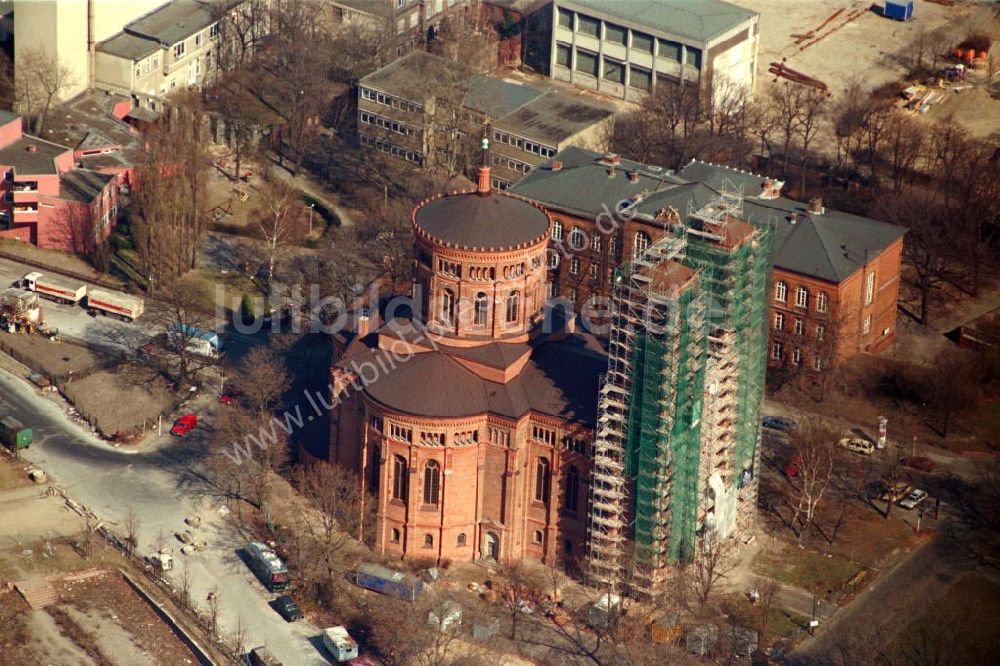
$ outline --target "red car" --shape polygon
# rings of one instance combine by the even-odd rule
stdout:
[[[801,456],[793,456],[784,467],[785,474],[789,477],[796,477],[799,473],[803,462]]]
[[[186,414],[177,419],[170,431],[170,434],[177,437],[181,437],[195,428],[197,425],[198,420],[196,415],[192,414]]]
[[[234,404],[234,399],[232,395],[225,394],[220,395],[218,400],[220,404],[228,406]]]
[[[936,466],[933,460],[923,456],[915,456],[911,457],[905,457],[900,460],[900,462],[903,466],[926,472],[933,472]]]

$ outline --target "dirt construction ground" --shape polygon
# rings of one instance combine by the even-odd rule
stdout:
[[[874,3],[855,0],[729,0],[735,4],[760,13],[761,34],[758,58],[758,88],[762,90],[775,78],[768,73],[769,63],[784,60],[788,67],[825,82],[835,97],[842,93],[853,79],[861,79],[870,88],[903,79],[910,70],[916,44],[922,37],[927,45],[925,63],[930,63],[930,49],[948,54],[971,32],[985,32],[995,39],[1000,38],[1000,6],[994,3],[959,0],[951,7],[922,0],[915,0],[912,21],[900,22],[886,18],[874,11],[862,11]],[[931,116],[953,111],[974,135],[985,137],[1000,129],[1000,101],[991,99],[980,91],[966,90],[938,109],[932,108]],[[797,44],[793,35],[803,35],[813,31],[814,36]]]

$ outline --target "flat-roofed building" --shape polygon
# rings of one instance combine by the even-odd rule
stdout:
[[[537,11],[531,21],[531,30],[552,35],[547,48],[538,49],[527,55],[527,63],[553,78],[627,100],[637,100],[659,86],[682,84],[721,85],[725,82],[741,86],[752,94],[755,84],[755,69],[759,40],[759,14],[719,0],[554,0],[551,4]]]

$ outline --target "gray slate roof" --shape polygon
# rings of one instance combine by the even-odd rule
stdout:
[[[11,166],[15,168],[19,176],[24,176],[48,174],[56,174],[57,170],[54,162],[55,158],[71,149],[28,135],[23,135],[20,139],[0,150],[0,164]],[[34,150],[28,150],[33,146]]]
[[[114,179],[115,175],[102,173],[85,169],[74,169],[60,175],[60,199],[77,201],[83,203],[89,203],[93,201],[110,181]]]
[[[139,61],[161,49],[161,44],[154,40],[125,32],[121,32],[107,40],[98,44],[96,49],[101,52],[135,61]]]
[[[589,11],[633,24],[647,27],[650,31],[670,34],[699,43],[707,42],[735,28],[755,15],[754,12],[720,0],[570,0],[571,4],[578,7],[584,12]]]
[[[540,208],[515,198],[494,192],[487,195],[468,193],[442,196],[418,208],[415,221],[419,227],[434,238],[457,247],[469,248],[494,249],[509,248],[539,240],[548,230],[548,217]]]
[[[505,115],[545,94],[543,90],[532,86],[515,84],[497,78],[480,75],[473,75],[468,83],[469,88],[463,103],[469,108],[490,116],[494,118],[498,118]]]
[[[198,0],[173,0],[126,25],[125,32],[155,40],[166,46],[172,45],[194,35],[216,22],[211,3]]]
[[[4,125],[9,123],[19,117],[18,115],[5,110],[0,109],[0,125]]]

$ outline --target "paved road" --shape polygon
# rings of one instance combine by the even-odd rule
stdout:
[[[243,540],[217,511],[221,503],[199,476],[201,439],[212,435],[203,427],[181,441],[166,437],[149,442],[137,453],[117,449],[93,437],[68,420],[54,401],[31,388],[27,383],[0,370],[0,393],[4,398],[3,414],[12,413],[35,430],[36,442],[23,456],[44,469],[70,496],[88,506],[103,520],[122,522],[129,505],[140,515],[139,553],[153,552],[161,533],[169,545],[180,546],[171,535],[183,527],[184,516],[197,513],[204,521],[198,532],[210,545],[206,550],[189,557],[179,555],[173,575],[176,582],[186,561],[192,581],[192,598],[203,606],[207,593],[217,585],[220,601],[220,622],[224,629],[233,634],[239,622],[248,629],[247,642],[252,645],[266,644],[284,664],[327,663],[315,639],[320,630],[305,623],[286,624],[266,603],[270,596],[247,569],[236,553]]]

